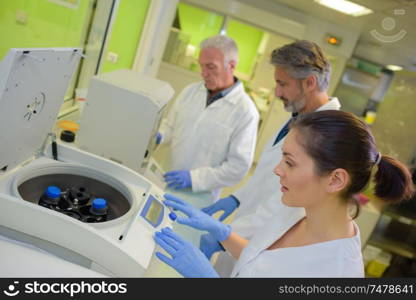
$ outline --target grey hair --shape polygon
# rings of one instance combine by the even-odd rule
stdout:
[[[238,62],[238,50],[236,42],[231,38],[227,36],[223,35],[218,35],[211,37],[204,40],[200,43],[200,46],[201,50],[207,48],[215,48],[221,51],[224,56],[224,67],[227,67],[228,63],[232,61]]]
[[[328,87],[330,78],[331,66],[329,62],[318,45],[312,42],[304,40],[300,40],[276,49],[272,52],[271,59],[271,63],[276,66],[283,67],[291,77],[298,79],[303,79],[311,75],[315,76],[320,91],[326,91]]]

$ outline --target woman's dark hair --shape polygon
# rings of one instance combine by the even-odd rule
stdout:
[[[273,65],[283,67],[288,72],[291,77],[298,79],[303,79],[313,74],[317,79],[319,90],[324,92],[328,88],[331,70],[331,66],[330,63],[319,46],[313,42],[305,40],[300,40],[289,44],[288,44],[274,50],[271,55],[271,62]]]
[[[344,168],[350,176],[350,183],[343,192],[342,197],[346,199],[352,199],[354,194],[361,192],[367,185],[371,177],[373,168],[377,167],[377,171],[374,177],[375,185],[375,196],[389,202],[398,202],[411,197],[413,193],[413,187],[411,174],[407,167],[399,161],[391,157],[379,153],[376,147],[374,138],[368,126],[351,113],[333,110],[327,110],[301,115],[291,125],[291,129],[296,129],[300,134],[298,141],[315,162],[317,175],[325,175],[338,168]]]

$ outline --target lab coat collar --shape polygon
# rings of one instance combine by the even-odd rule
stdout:
[[[238,80],[233,87],[231,91],[224,96],[223,98],[219,99],[210,105],[211,106],[215,104],[218,100],[221,101],[227,101],[233,104],[237,104],[239,101],[239,97],[236,97],[236,95],[240,94],[245,93],[243,83],[239,80]],[[203,81],[202,81],[200,86],[200,90],[205,92],[208,93],[208,91]]]
[[[281,213],[278,215],[273,215],[265,224],[263,228],[264,232],[264,236],[262,237],[263,243],[258,243],[257,253],[262,251],[266,249],[272,245],[276,240],[282,236],[292,227],[298,222],[306,216],[306,212],[303,208],[287,207],[283,207]]]
[[[239,80],[237,77],[233,77],[234,79],[233,78],[234,83],[230,86],[229,87],[222,90],[215,95],[216,99],[219,99],[226,96],[229,93],[238,85],[240,81]],[[208,90],[208,94],[209,94],[213,91]],[[212,96],[211,98],[213,98]]]

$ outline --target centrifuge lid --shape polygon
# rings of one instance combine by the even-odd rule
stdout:
[[[47,135],[51,131],[56,120],[71,78],[81,57],[81,48],[27,48],[25,49],[11,49],[0,65],[0,170],[6,171],[12,169],[17,165],[33,156],[42,145]]]

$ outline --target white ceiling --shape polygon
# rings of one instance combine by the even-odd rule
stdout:
[[[320,5],[311,0],[268,0],[270,4],[274,3],[285,6],[292,10],[334,23],[341,25],[346,28],[360,31],[361,35],[354,51],[354,55],[383,65],[392,64],[403,65],[406,69],[416,71],[416,30],[412,30],[416,27],[416,0],[351,0],[354,2],[365,6],[373,10],[374,13],[366,16],[354,17],[346,15]],[[383,37],[394,39],[394,42],[389,42]],[[380,34],[378,37],[373,36],[375,31]],[[399,39],[400,33],[404,35]]]

